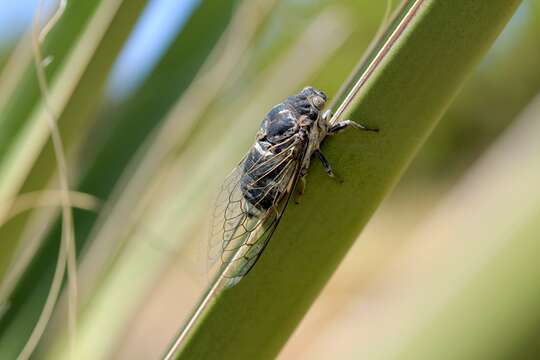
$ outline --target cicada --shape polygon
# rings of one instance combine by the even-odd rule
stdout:
[[[242,279],[253,267],[267,245],[280,221],[292,195],[296,188],[302,192],[312,156],[318,157],[329,176],[334,176],[331,166],[320,150],[320,145],[326,136],[335,134],[350,126],[363,130],[372,130],[352,121],[348,120],[331,123],[332,111],[322,112],[327,101],[326,93],[312,87],[306,87],[299,93],[274,106],[265,117],[257,134],[253,145],[239,164],[225,180],[215,205],[209,248],[211,261],[220,259],[224,269],[224,274],[228,279],[228,286],[232,286]]]

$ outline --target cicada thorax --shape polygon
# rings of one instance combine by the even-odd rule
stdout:
[[[244,170],[241,181],[241,189],[246,200],[259,211],[266,211],[274,207],[287,192],[291,190],[292,181],[299,169],[300,161],[307,146],[309,128],[314,124],[320,114],[313,108],[305,97],[295,96],[276,106],[268,113],[263,122],[254,145],[250,150],[244,162]]]
[[[295,114],[282,103],[281,106],[276,106],[267,116],[258,135],[257,140],[249,152],[244,162],[244,170],[241,181],[241,189],[247,202],[260,211],[267,211],[275,205],[287,190],[288,185],[292,178],[299,154],[298,147],[300,138]]]

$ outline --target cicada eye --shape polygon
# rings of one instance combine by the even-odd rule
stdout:
[[[324,107],[325,101],[322,97],[318,96],[314,96],[312,99],[313,104],[316,108],[320,110],[321,109]]]

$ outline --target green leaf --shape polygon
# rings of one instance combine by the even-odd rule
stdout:
[[[10,208],[11,202],[20,190],[37,157],[44,146],[49,132],[46,121],[43,117],[43,106],[33,61],[29,36],[24,36],[12,55],[16,57],[9,68],[10,84],[3,78],[0,107],[0,219],[4,219]],[[70,1],[61,19],[47,36],[43,45],[43,56],[52,56],[53,60],[45,69],[49,83],[52,87],[64,71],[66,59],[76,46],[95,10],[98,2],[75,1]],[[3,277],[5,269],[18,243],[18,233],[24,220],[19,218],[0,229],[0,238],[7,239],[0,244],[0,278]],[[68,90],[78,74],[68,74],[63,77],[61,86]],[[57,99],[66,99],[62,96],[56,96]]]
[[[31,116],[41,102],[41,96],[33,63],[31,61],[14,91],[8,95],[8,99],[0,110],[0,155],[0,196],[7,199],[14,194],[13,188],[19,186],[21,182],[12,180],[13,178],[20,179],[29,169],[35,157],[43,145],[43,140],[37,143],[32,153],[28,145],[22,152],[19,144],[31,139],[32,131],[36,132],[40,124],[35,124],[36,118]],[[64,66],[64,62],[76,45],[88,22],[92,17],[99,2],[76,1],[70,1],[62,17],[47,37],[43,46],[43,56],[52,56],[53,61],[46,67],[46,73],[50,83],[54,83]],[[28,37],[21,40],[28,41]]]
[[[146,4],[146,0],[128,1],[119,0],[114,2],[94,4],[98,6],[96,12],[91,11],[84,6],[79,6],[93,16],[79,39],[52,83],[50,99],[59,115],[57,122],[68,147],[80,137],[81,129],[87,125],[90,116],[97,106],[109,72],[131,29]],[[31,268],[18,283],[14,293],[6,300],[8,308],[0,320],[0,355],[15,358],[25,343],[37,320],[48,292],[58,252],[58,237],[44,248],[40,254],[35,257]],[[23,132],[7,159],[14,162],[18,155],[29,160],[28,164],[33,165],[32,172],[22,188],[26,190],[43,187],[54,173],[55,161],[50,141],[42,150],[38,141],[47,139],[48,130],[43,119],[45,109],[37,103],[37,110],[30,118],[25,128],[29,132]],[[74,13],[68,12],[69,7],[50,35],[51,49],[45,44],[44,54],[54,54],[57,46],[65,45],[65,35],[55,39],[54,34],[59,31],[64,35],[72,26],[76,31],[81,22],[79,10]],[[28,103],[22,104],[17,102],[27,100],[23,97],[8,106],[7,117],[13,110],[17,118],[24,119],[29,115]],[[28,72],[28,84],[23,84],[21,91],[26,91],[32,100],[33,81],[31,77],[35,75],[33,70]],[[35,164],[31,150],[41,152]],[[77,7],[76,2],[70,2],[70,7]],[[33,149],[27,142],[35,141]],[[9,236],[10,241],[17,240],[15,236]],[[17,170],[7,169],[9,175]],[[13,127],[12,131],[18,131],[18,127]],[[35,93],[36,101],[39,95]]]
[[[381,129],[377,135],[350,130],[325,142],[322,150],[344,183],[340,183],[327,177],[320,164],[314,162],[308,180],[307,188],[300,205],[291,204],[263,255],[252,271],[236,287],[219,292],[209,308],[187,334],[186,341],[170,352],[171,358],[186,359],[209,359],[226,358],[243,359],[275,357],[347,252],[361,230],[382,200],[393,187],[406,167],[425,140],[467,76],[493,42],[521,1],[456,0],[451,2],[442,0],[410,1],[405,10],[419,8],[412,20],[371,75],[349,109],[344,114],[366,125]]]
[[[180,32],[158,64],[139,89],[119,106],[109,110],[95,125],[104,141],[95,144],[92,137],[79,141],[88,141],[80,152],[93,154],[91,158],[81,159],[83,176],[78,187],[79,191],[91,194],[106,201],[110,196],[116,183],[134,157],[137,151],[159,126],[164,115],[188,86],[226,25],[236,0],[229,0],[217,3],[207,2],[198,7],[185,25],[185,31]],[[60,221],[57,222],[50,231],[41,252],[37,257],[41,265],[34,265],[25,276],[29,279],[34,279],[44,273],[44,269],[54,266],[61,229]],[[75,238],[78,250],[87,244],[88,237],[98,217],[98,214],[74,209]],[[26,184],[25,191],[31,191],[44,186],[44,182],[34,176]],[[49,156],[38,163],[37,173],[43,173],[52,160]],[[24,291],[18,296],[29,299],[29,294]],[[208,26],[209,19],[213,19],[212,26]],[[69,137],[74,135],[65,134]]]
[[[195,226],[199,227],[212,191],[207,191],[217,187],[221,177],[215,175],[226,171],[237,160],[238,152],[221,146],[224,137],[229,145],[232,139],[238,151],[244,150],[251,140],[253,131],[223,131],[223,127],[217,127],[208,132],[200,133],[197,140],[175,160],[174,172],[167,165],[153,173],[151,184],[129,196],[144,199],[144,210],[136,211],[126,229],[118,229],[116,219],[122,220],[126,213],[132,214],[132,206],[107,218],[106,231],[97,235],[93,244],[106,243],[95,247],[96,253],[86,255],[93,258],[102,257],[103,247],[120,240],[124,245],[105,277],[99,279],[99,288],[94,293],[81,318],[78,336],[76,353],[100,358],[106,356],[123,331],[131,331],[130,321],[140,305],[140,301],[155,285],[163,271],[176,255],[173,247],[184,248],[194,236],[190,231]],[[254,130],[262,108],[268,108],[285,93],[290,93],[303,86],[308,78],[321,70],[347,37],[349,28],[335,12],[326,12],[314,20],[307,30],[298,34],[297,43],[285,56],[246,88],[246,100],[233,109],[220,113],[224,120],[235,119],[225,129],[233,125],[235,129],[250,128]],[[306,51],[313,55],[314,60],[304,65]],[[100,337],[102,328],[108,328],[108,338]],[[302,67],[290,75],[287,70],[296,65]],[[123,192],[134,193],[131,188],[129,181]],[[319,41],[332,43],[324,47],[319,46]],[[95,266],[87,269],[94,276]],[[137,186],[139,179],[135,175],[133,183]],[[313,41],[315,35],[319,34],[324,34]],[[244,19],[235,15],[236,21]],[[213,140],[210,147],[208,138]],[[207,234],[204,230],[197,234]],[[228,116],[231,110],[234,117]],[[55,351],[53,357],[59,357]],[[250,6],[252,2],[244,2]],[[223,134],[215,134],[217,130]]]

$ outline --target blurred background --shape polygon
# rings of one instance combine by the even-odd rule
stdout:
[[[43,66],[48,78],[49,95],[68,160],[68,175],[74,209],[74,231],[78,257],[78,298],[77,353],[90,358],[140,359],[159,358],[206,287],[204,245],[212,203],[220,183],[250,145],[263,116],[274,103],[310,84],[334,96],[360,59],[383,21],[386,2],[342,0],[268,0],[246,1],[105,0],[90,2],[70,0],[61,18],[42,43]],[[387,198],[282,352],[280,359],[428,358],[431,352],[448,352],[448,358],[538,358],[540,354],[540,273],[537,268],[540,230],[538,201],[540,104],[540,0],[526,0],[470,78],[391,196]],[[0,5],[0,355],[14,359],[29,339],[47,301],[55,276],[66,277],[58,260],[61,236],[60,203],[57,166],[46,122],[48,113],[36,79],[31,44],[31,28],[38,4],[37,0],[21,0]],[[36,358],[66,358],[68,294],[64,288],[37,345]],[[57,2],[45,0],[42,24],[55,12]]]

